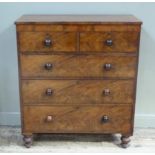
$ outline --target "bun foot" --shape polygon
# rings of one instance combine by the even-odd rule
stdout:
[[[29,135],[24,135],[23,139],[24,143],[24,145],[26,148],[30,148],[32,144],[33,139],[32,141],[32,135],[30,136],[31,135],[27,136]]]
[[[130,141],[131,141],[129,136],[123,136],[122,134],[121,141],[122,141],[121,144],[122,148],[126,148],[129,147],[130,143],[129,145]]]

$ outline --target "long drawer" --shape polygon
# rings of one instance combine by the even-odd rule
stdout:
[[[63,55],[20,55],[21,67],[21,73],[22,77],[69,77],[73,78],[77,77],[114,77],[131,78],[135,77],[136,71],[137,56],[118,56],[112,55],[114,56],[96,55],[76,55],[71,54],[65,55],[61,54]]]
[[[90,104],[92,105],[109,103],[108,104],[116,103],[114,104],[133,104],[134,82],[133,80],[22,80],[22,96],[24,104],[37,104],[64,105],[70,104],[74,105],[78,104],[83,105]]]
[[[71,106],[67,105],[62,107],[58,106],[25,106],[23,107],[24,131],[22,132],[31,133],[85,133],[129,133],[132,123],[131,124],[132,118],[132,107],[130,106],[118,106],[114,105],[94,106]]]

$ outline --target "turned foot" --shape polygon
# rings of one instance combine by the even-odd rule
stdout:
[[[130,138],[131,137],[127,136],[122,135],[121,139],[122,143],[121,141],[121,145],[123,148],[127,148],[129,146]]]
[[[29,135],[24,135],[23,139],[25,147],[30,148],[32,144],[32,134],[31,136]]]

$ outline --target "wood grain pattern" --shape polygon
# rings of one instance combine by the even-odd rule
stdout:
[[[127,25],[110,24],[93,24],[95,25],[87,24],[80,25],[78,24],[64,24],[66,25],[58,24],[25,24],[19,24],[21,25],[16,25],[18,33],[19,32],[52,32],[113,32],[111,31],[120,32],[140,32],[140,25],[126,24]]]
[[[22,52],[30,52],[30,53],[34,51],[60,51],[71,52],[71,51],[75,52],[77,47],[77,34],[73,32],[47,32],[49,33],[42,32],[36,32],[38,33],[32,32],[23,32],[19,33],[19,50]],[[51,47],[46,47],[44,44],[44,42],[47,37],[49,37],[51,39],[52,43]]]
[[[136,58],[135,56],[112,56],[92,55],[21,55],[20,59],[22,63],[21,64],[21,73],[22,77],[70,77],[74,78],[83,77],[123,77],[133,78],[135,76]],[[112,64],[112,67],[110,71],[105,70],[104,65],[108,63]],[[44,66],[46,64],[49,63],[53,65],[52,69],[50,70],[46,70]]]
[[[93,105],[100,104],[106,104],[104,103],[113,104],[111,103],[120,104],[133,104],[133,92],[134,84],[133,80],[23,80],[22,83],[23,104],[35,104],[39,105],[40,104],[61,105],[65,106],[68,104],[83,104],[81,105],[89,104]],[[50,96],[46,92],[49,88],[52,92]],[[106,93],[107,88],[110,92],[110,94],[106,94]]]
[[[71,106],[67,105],[69,106],[62,106],[64,107],[56,106],[24,106],[24,132],[27,133],[123,133],[125,134],[130,133],[131,122],[131,115],[132,107],[130,106],[118,106],[114,105],[96,106]],[[102,119],[104,115],[108,116],[109,120],[107,123],[102,122]],[[52,119],[53,118],[51,122],[47,122],[47,117],[52,115]]]
[[[137,75],[138,65],[139,46],[141,26],[142,22],[132,16],[90,15],[51,15],[26,15],[17,20],[16,23],[18,50],[19,71],[20,91],[21,121],[22,119],[22,132],[25,138],[25,141],[28,147],[31,145],[30,140],[34,133],[121,133],[123,138],[131,136],[133,133]],[[122,139],[123,145],[127,139]]]
[[[80,33],[80,51],[85,52],[95,52],[93,51],[100,52],[137,52],[138,50],[137,43],[138,45],[139,39],[139,33],[131,32],[103,32],[105,33],[97,32],[99,33],[95,32],[96,33],[92,32],[93,33],[87,32],[82,32],[84,33]],[[109,39],[113,41],[113,42],[112,46],[110,46],[106,45],[106,41],[109,40]]]

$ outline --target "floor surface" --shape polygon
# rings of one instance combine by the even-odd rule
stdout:
[[[31,148],[25,148],[23,145],[21,132],[19,127],[11,127],[1,126],[0,129],[0,152],[109,152],[113,153],[118,152],[135,152],[133,153],[140,152],[144,153],[146,152],[155,153],[155,129],[148,129],[136,128],[133,137],[131,137],[131,143],[129,148],[125,149],[121,148],[119,144],[120,144],[120,136],[119,134],[113,135],[75,135],[59,135],[61,134],[55,135],[40,135],[36,137],[33,144]]]

